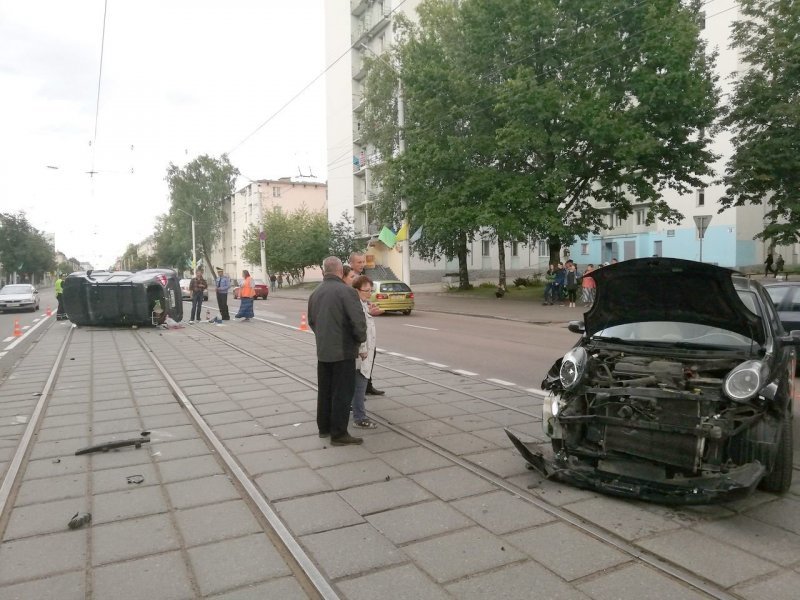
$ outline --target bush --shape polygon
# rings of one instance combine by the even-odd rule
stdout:
[[[513,284],[514,286],[519,287],[527,287],[532,282],[527,278],[521,277],[517,277],[519,278],[514,279]]]
[[[493,288],[497,287],[496,284],[488,282],[482,282],[484,283],[480,283],[478,287],[481,288]]]

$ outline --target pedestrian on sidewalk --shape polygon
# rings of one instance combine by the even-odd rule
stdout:
[[[230,276],[225,275],[222,267],[217,267],[217,277],[215,282],[216,292],[216,296],[221,320],[230,320],[228,305],[228,296],[230,285]]]
[[[769,252],[764,262],[765,266],[765,278],[773,271],[773,265],[774,261],[772,252]]]
[[[376,331],[373,317],[369,310],[369,298],[372,292],[373,283],[366,275],[361,275],[352,283],[352,287],[357,290],[366,321],[367,329],[366,340],[361,344],[356,362],[355,381],[355,390],[352,402],[353,423],[355,427],[362,429],[375,429],[378,425],[367,417],[365,407],[365,394],[374,364],[376,345]]]
[[[357,291],[343,282],[343,266],[341,260],[333,255],[323,260],[323,280],[310,295],[308,302],[308,324],[315,334],[318,363],[317,424],[320,437],[331,436],[331,444],[337,446],[363,443],[362,438],[351,436],[347,429],[351,405],[355,390],[355,367],[360,345],[367,340],[367,325],[365,316],[360,304]]]
[[[565,285],[567,293],[567,298],[569,303],[569,307],[575,307],[576,305],[578,282],[578,276],[576,266],[574,262],[570,260],[567,264],[565,279]]]
[[[366,265],[366,257],[364,253],[359,251],[353,251],[349,257],[349,264],[355,273],[355,277],[363,275]],[[370,376],[366,390],[366,394],[373,395],[384,395],[385,391],[375,388]],[[385,311],[369,302],[369,307],[370,315],[375,316],[382,315]],[[374,361],[376,354],[376,349],[374,349],[372,360]]]
[[[778,274],[784,271],[785,261],[780,253],[778,255],[775,264],[774,276],[777,279]]]
[[[594,264],[589,264],[585,270],[581,278],[582,296],[582,301],[585,307],[591,307],[594,301],[596,287],[596,283],[592,276],[594,268]]]
[[[270,290],[271,292],[275,292],[277,284],[277,276],[273,273],[272,273],[269,278],[270,282]]]
[[[255,290],[252,278],[248,270],[242,270],[242,276],[243,280],[241,285],[239,294],[240,298],[240,306],[238,311],[234,318],[237,319],[242,318],[247,321],[254,317],[253,305],[255,294]]]
[[[277,281],[278,289],[282,289],[284,277],[283,279],[283,273],[279,273],[277,276]]]
[[[195,273],[195,276],[190,281],[189,287],[191,299],[191,307],[190,324],[201,320],[201,312],[206,288],[209,286],[204,278],[202,268],[198,268]]]

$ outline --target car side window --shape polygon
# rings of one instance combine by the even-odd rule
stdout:
[[[768,293],[775,307],[780,307],[786,297],[789,288],[785,286],[768,286],[765,288]]]

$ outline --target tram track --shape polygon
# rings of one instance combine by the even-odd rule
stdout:
[[[549,502],[510,482],[475,463],[464,458],[396,424],[371,413],[371,418],[387,429],[408,439],[501,489],[518,497],[562,522],[566,523],[625,554],[682,583],[713,598],[721,600],[735,600],[737,596],[732,595],[725,589],[636,545],[566,509]],[[196,328],[203,334],[265,365],[269,366],[314,390],[318,389],[315,382],[294,373],[275,363],[237,345],[229,340],[206,329]],[[484,401],[524,415],[534,416],[528,412],[453,386],[440,384],[434,381],[400,369],[382,365],[381,368],[453,391],[466,395],[474,399]],[[275,334],[298,341],[297,336],[275,331]],[[301,343],[314,346],[313,342],[300,339]]]

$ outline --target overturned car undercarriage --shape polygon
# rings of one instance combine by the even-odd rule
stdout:
[[[773,402],[762,394],[745,401],[734,401],[723,394],[725,377],[743,360],[740,354],[708,358],[708,353],[630,353],[604,343],[595,348],[576,348],[585,364],[579,385],[566,391],[559,375],[568,364],[556,361],[542,387],[556,393],[545,400],[543,427],[552,440],[553,458],[548,460],[533,444],[525,444],[507,432],[517,448],[534,468],[551,478],[606,493],[676,504],[695,504],[734,499],[749,494],[770,469],[774,461],[782,423],[779,409],[772,412]]]

